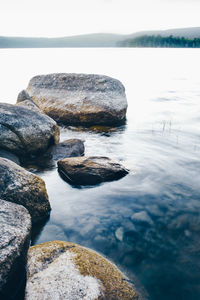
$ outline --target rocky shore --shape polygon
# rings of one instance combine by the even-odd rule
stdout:
[[[28,88],[20,93],[16,105],[12,105],[4,103],[0,103],[0,235],[0,296],[5,298],[13,296],[11,288],[25,269],[28,256],[27,271],[27,278],[25,300],[54,299],[83,299],[87,300],[100,299],[138,299],[138,295],[132,283],[110,262],[92,250],[64,241],[54,241],[42,244],[29,248],[31,233],[31,225],[49,216],[51,208],[45,183],[42,179],[24,168],[24,161],[36,159],[48,159],[58,165],[58,171],[67,182],[74,185],[93,185],[108,181],[117,180],[127,175],[129,171],[119,163],[109,158],[96,156],[85,157],[84,141],[76,139],[69,139],[59,143],[60,130],[58,124],[94,126],[101,125],[119,125],[125,121],[127,103],[124,86],[117,80],[106,76],[96,75],[72,74],[48,74],[34,77],[29,83]]]

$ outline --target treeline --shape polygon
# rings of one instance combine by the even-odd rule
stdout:
[[[119,43],[119,46],[124,47],[161,47],[182,48],[200,48],[200,38],[188,39],[189,38],[180,37],[176,37],[171,35],[167,37],[164,37],[160,35],[154,36],[156,35],[145,35],[143,36],[137,37],[132,39],[128,39]]]

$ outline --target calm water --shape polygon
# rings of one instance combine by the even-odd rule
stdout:
[[[146,290],[147,298],[153,300],[165,300],[200,299],[200,129],[200,50],[195,49],[46,49],[0,50],[0,101],[15,103],[19,91],[27,86],[29,80],[33,75],[57,72],[75,72],[104,74],[120,79],[125,86],[129,105],[126,125],[115,129],[89,130],[82,128],[61,128],[61,140],[72,138],[80,138],[85,140],[85,154],[109,156],[119,161],[131,170],[130,174],[121,180],[102,184],[98,186],[77,189],[62,180],[57,173],[56,166],[41,166],[39,170],[30,165],[30,169],[38,174],[45,180],[52,208],[50,219],[46,223],[34,229],[32,244],[59,239],[78,243],[96,250],[114,262],[133,279],[137,286]]]

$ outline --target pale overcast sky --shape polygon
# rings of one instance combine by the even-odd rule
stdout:
[[[0,0],[0,35],[19,36],[63,36],[99,32],[130,33],[141,30],[164,29],[187,27],[196,27],[200,26],[200,0]]]

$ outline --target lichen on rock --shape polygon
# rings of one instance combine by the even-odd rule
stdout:
[[[110,262],[95,252],[91,250],[72,243],[59,241],[53,241],[34,246],[29,249],[28,258],[27,282],[25,300],[41,300],[45,299],[52,300],[56,299],[75,300],[83,299],[88,300],[93,300],[97,299],[106,300],[135,300],[139,298],[133,286],[123,274]]]

